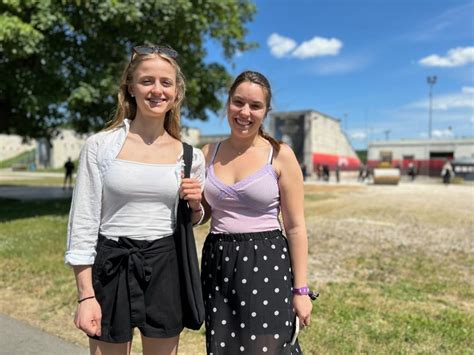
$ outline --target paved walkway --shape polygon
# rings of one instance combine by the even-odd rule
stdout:
[[[4,315],[0,314],[0,354],[11,355],[47,354],[50,355],[84,355],[89,354],[89,349],[73,344],[69,343],[59,338]]]

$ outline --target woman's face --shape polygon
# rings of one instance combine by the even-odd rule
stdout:
[[[137,105],[137,116],[154,117],[160,117],[164,118],[166,114],[173,106],[177,95],[176,70],[168,61],[158,56],[154,58],[148,59],[139,64],[133,75],[132,83],[128,86],[130,94],[134,95]]]
[[[242,137],[247,137],[258,134],[258,131],[266,115],[267,110],[266,99],[267,99],[266,94],[262,86],[251,82],[242,82],[236,89],[230,98],[228,108],[228,119],[232,134]]]

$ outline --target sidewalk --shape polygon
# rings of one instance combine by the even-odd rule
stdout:
[[[0,314],[0,354],[11,355],[47,354],[50,355],[84,355],[89,354],[89,349],[67,342],[53,335],[47,333],[4,315]]]

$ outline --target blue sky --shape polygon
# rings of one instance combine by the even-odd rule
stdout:
[[[356,149],[365,149],[368,141],[388,139],[422,139],[428,137],[429,109],[427,76],[437,75],[437,81],[433,89],[432,138],[439,139],[474,135],[474,1],[439,0],[256,0],[257,12],[253,22],[248,25],[247,40],[258,42],[259,48],[237,55],[231,64],[223,60],[221,47],[212,42],[208,43],[208,60],[223,63],[234,76],[246,69],[260,71],[271,81],[274,96],[273,111],[288,111],[313,109],[341,120],[341,124]],[[208,122],[186,121],[190,126],[200,128],[202,134],[217,134],[229,132],[225,117],[210,115]]]

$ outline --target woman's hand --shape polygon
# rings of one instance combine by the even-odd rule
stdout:
[[[293,298],[293,306],[297,316],[299,318],[301,326],[308,326],[310,325],[311,317],[312,305],[310,297],[307,295],[294,295]]]
[[[102,319],[101,309],[99,304],[95,298],[91,298],[83,301],[78,304],[77,308],[74,322],[76,327],[80,329],[90,336],[101,336],[101,317]]]
[[[183,178],[181,183],[180,192],[180,197],[185,200],[187,200],[188,204],[193,211],[200,210],[201,198],[201,186],[198,180],[194,178]]]

